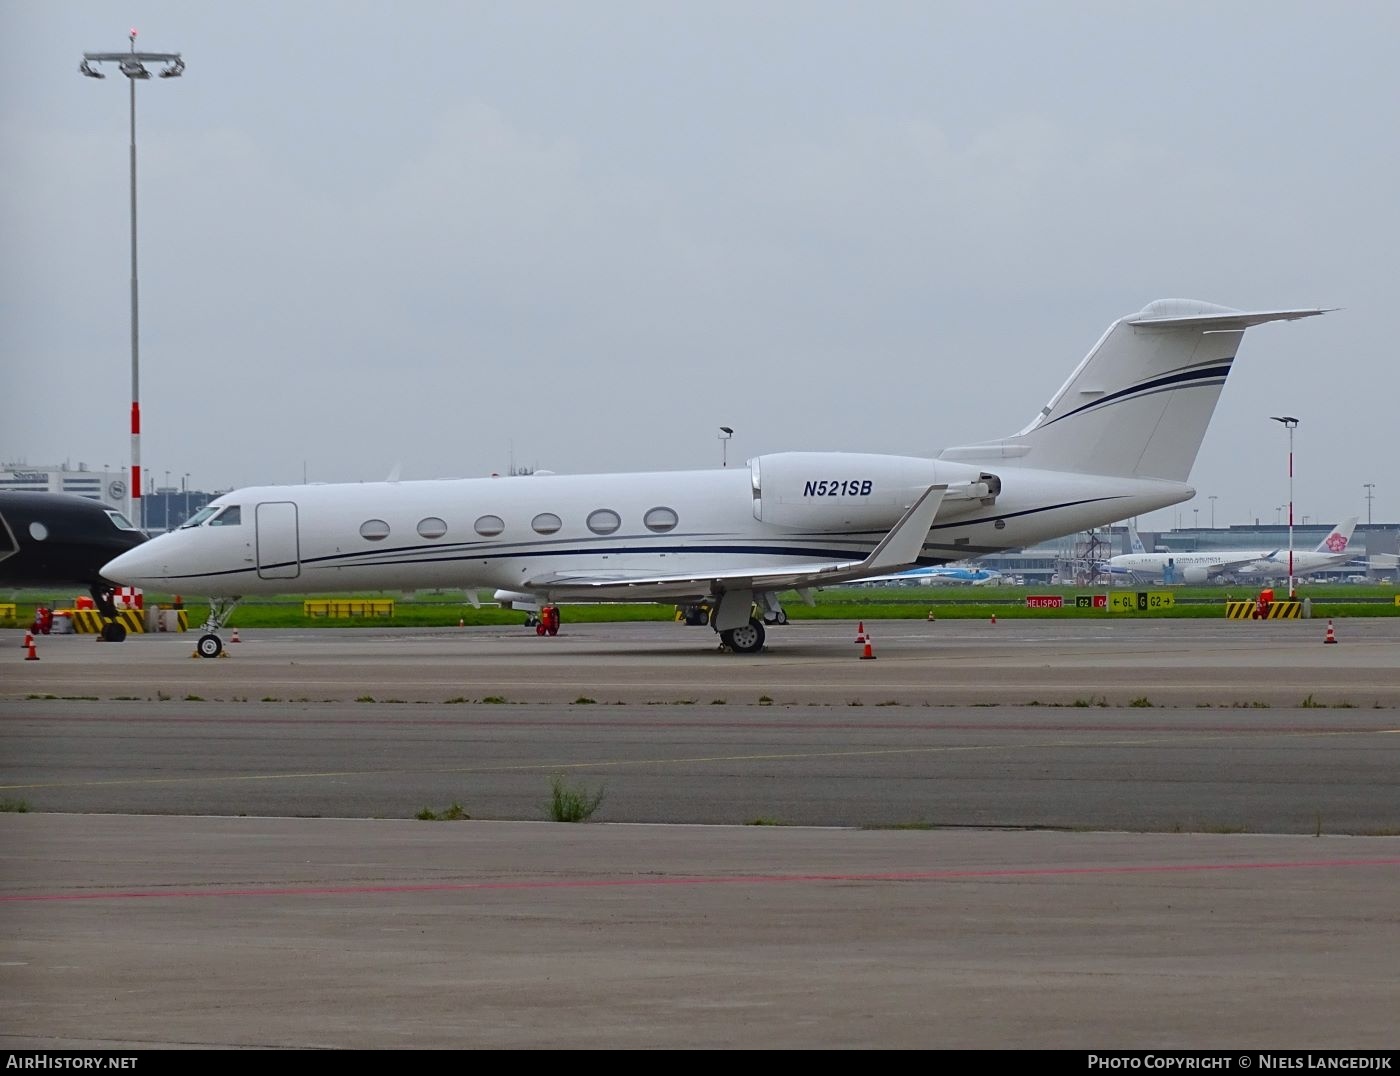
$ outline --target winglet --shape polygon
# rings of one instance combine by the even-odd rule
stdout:
[[[948,487],[944,484],[929,486],[858,567],[858,572],[884,572],[902,569],[916,564],[939,507]]]

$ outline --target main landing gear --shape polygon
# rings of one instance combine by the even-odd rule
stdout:
[[[224,644],[219,634],[234,610],[241,601],[241,597],[222,599],[211,599],[209,615],[202,627],[202,633],[196,644],[196,655],[205,658],[218,658],[223,651]]]
[[[751,618],[747,624],[735,628],[720,631],[721,648],[730,650],[738,654],[748,654],[760,652],[763,648],[766,634],[763,622],[757,618]]]
[[[782,625],[788,623],[788,617],[774,594],[764,592],[756,603],[750,591],[738,590],[678,607],[678,618],[688,625],[709,625],[720,637],[720,650],[741,654],[757,653],[763,650],[766,639],[766,625]],[[721,609],[727,609],[727,615],[721,618]],[[720,622],[726,622],[731,626],[720,628]]]

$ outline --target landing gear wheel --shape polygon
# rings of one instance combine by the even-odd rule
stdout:
[[[704,626],[710,622],[710,611],[704,604],[695,604],[683,607],[684,623],[688,626]]]
[[[736,653],[743,654],[757,653],[762,650],[766,634],[762,622],[757,619],[750,619],[747,625],[721,632],[721,639],[724,645]]]
[[[784,625],[788,623],[788,618],[786,612],[780,609],[777,613],[764,616],[764,623],[769,624]]]
[[[114,621],[105,622],[101,631],[102,640],[109,642],[121,642],[125,640],[127,633],[126,628],[121,623]]]
[[[202,658],[217,658],[223,650],[223,643],[219,636],[212,633],[208,633],[201,636],[197,643],[197,651]]]

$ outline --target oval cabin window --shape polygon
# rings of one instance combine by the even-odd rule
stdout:
[[[677,513],[669,507],[659,506],[648,510],[644,517],[644,524],[649,530],[659,533],[667,532],[675,528],[678,523]]]
[[[388,536],[390,532],[389,524],[385,521],[377,519],[372,519],[363,523],[358,531],[365,540],[376,541],[382,540]]]
[[[562,528],[562,521],[559,516],[553,513],[546,512],[536,515],[532,521],[532,528],[539,534],[554,534]]]
[[[613,533],[618,530],[621,524],[621,519],[616,511],[609,509],[597,509],[587,517],[587,526],[593,532],[601,535]]]
[[[443,519],[435,517],[428,517],[418,523],[417,530],[420,536],[429,539],[435,539],[443,537],[447,531],[447,524]]]
[[[502,533],[506,525],[501,517],[494,515],[484,515],[476,521],[474,528],[477,533],[484,537],[493,537]]]

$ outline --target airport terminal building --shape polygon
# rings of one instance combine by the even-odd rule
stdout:
[[[80,461],[75,468],[68,460],[60,464],[31,465],[23,462],[0,463],[0,492],[11,491],[72,494],[96,501],[121,512],[135,522],[126,469],[120,467],[113,469],[105,463],[99,471]],[[176,528],[217,494],[189,489],[184,479],[180,487],[151,485],[149,478],[143,496],[145,515],[145,530],[155,532]]]

